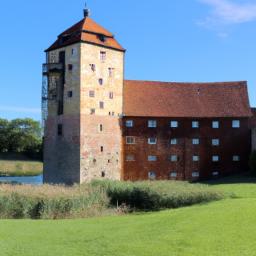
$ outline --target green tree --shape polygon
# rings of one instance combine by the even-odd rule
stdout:
[[[0,117],[0,152],[7,152],[9,147],[9,139],[10,135],[9,130],[9,121],[5,119],[1,119]]]

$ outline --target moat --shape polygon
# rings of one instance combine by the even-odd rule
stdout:
[[[40,175],[36,176],[29,176],[13,177],[0,177],[0,182],[5,182],[16,183],[23,184],[38,185],[42,185],[43,183],[43,175]]]

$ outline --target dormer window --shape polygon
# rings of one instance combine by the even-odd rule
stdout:
[[[98,37],[100,41],[104,43],[105,41],[106,43],[106,37],[104,35],[100,34],[99,33]]]

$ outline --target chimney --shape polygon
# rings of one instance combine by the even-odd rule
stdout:
[[[90,10],[88,9],[84,9],[84,18],[86,18],[90,16]]]

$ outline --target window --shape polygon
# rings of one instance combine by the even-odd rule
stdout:
[[[173,162],[177,162],[178,160],[178,156],[176,155],[171,155],[170,157],[170,161]]]
[[[177,172],[175,171],[171,171],[169,175],[170,178],[176,178],[177,176]]]
[[[156,128],[157,126],[157,121],[155,120],[148,120],[148,127],[151,128]]]
[[[113,99],[114,95],[113,92],[109,92],[109,99]]]
[[[198,138],[194,138],[193,140],[192,138],[192,144],[195,145],[199,145],[200,144],[200,140]]]
[[[178,144],[178,140],[176,138],[172,138],[170,141],[170,144],[173,145],[177,145]]]
[[[96,70],[96,65],[94,64],[89,64],[92,71],[95,72]]]
[[[72,48],[71,53],[72,56],[76,56],[77,54],[77,48]]]
[[[157,156],[153,156],[151,155],[149,156],[148,157],[148,161],[152,161],[150,162],[154,161],[157,161]]]
[[[219,175],[219,171],[213,171],[212,174],[212,176],[218,176]]]
[[[135,156],[133,155],[126,155],[126,161],[135,161]]]
[[[101,123],[99,126],[99,131],[102,132],[103,130],[103,125]]]
[[[197,121],[192,121],[192,128],[199,128],[199,122]]]
[[[135,144],[135,137],[129,136],[127,137],[126,138],[126,144]]]
[[[154,171],[150,171],[149,173],[148,171],[148,178],[151,180],[155,180],[156,178],[156,173]]]
[[[104,151],[104,147],[102,145],[100,148],[101,153],[102,152]]]
[[[157,138],[149,138],[148,140],[148,144],[153,145],[153,144],[157,144]]]
[[[178,126],[178,121],[171,121],[170,123],[170,127],[173,128],[177,128]]]
[[[108,69],[109,73],[109,77],[113,77],[114,75],[114,68],[110,68]]]
[[[219,156],[215,155],[213,156],[212,157],[212,161],[215,162],[219,162]]]
[[[240,160],[240,156],[236,155],[233,156],[233,161],[235,162],[239,162]]]
[[[103,83],[103,79],[101,77],[98,81],[100,86],[101,85],[102,87]]]
[[[104,43],[105,42],[107,38],[104,36],[106,35],[100,34],[99,33],[98,37],[100,41]]]
[[[240,121],[238,120],[233,120],[232,123],[232,128],[240,128]]]
[[[101,173],[101,177],[104,178],[106,175],[105,171],[102,171]]]
[[[68,98],[71,98],[73,96],[73,92],[72,91],[68,91],[67,94]]]
[[[199,177],[200,176],[198,171],[194,171],[193,173],[192,171],[192,177],[195,178]]]
[[[199,160],[199,156],[197,155],[195,155],[192,157],[193,161],[194,162],[198,162]]]
[[[73,69],[73,65],[72,64],[68,64],[68,71],[72,71]]]
[[[95,97],[95,91],[91,90],[89,92],[89,97]]]
[[[220,140],[218,139],[212,139],[212,146],[219,146],[220,144]]]
[[[93,115],[95,114],[95,109],[90,109],[90,114]]]
[[[126,120],[126,127],[133,127],[133,120]]]
[[[99,101],[99,105],[100,109],[104,109],[104,102],[101,101],[100,103]]]
[[[103,63],[106,59],[106,52],[105,51],[101,51],[100,54],[100,59]]]
[[[212,124],[212,128],[214,129],[218,129],[219,127],[219,121],[213,121]]]
[[[63,125],[62,124],[58,124],[57,131],[58,136],[62,136],[63,134]]]

